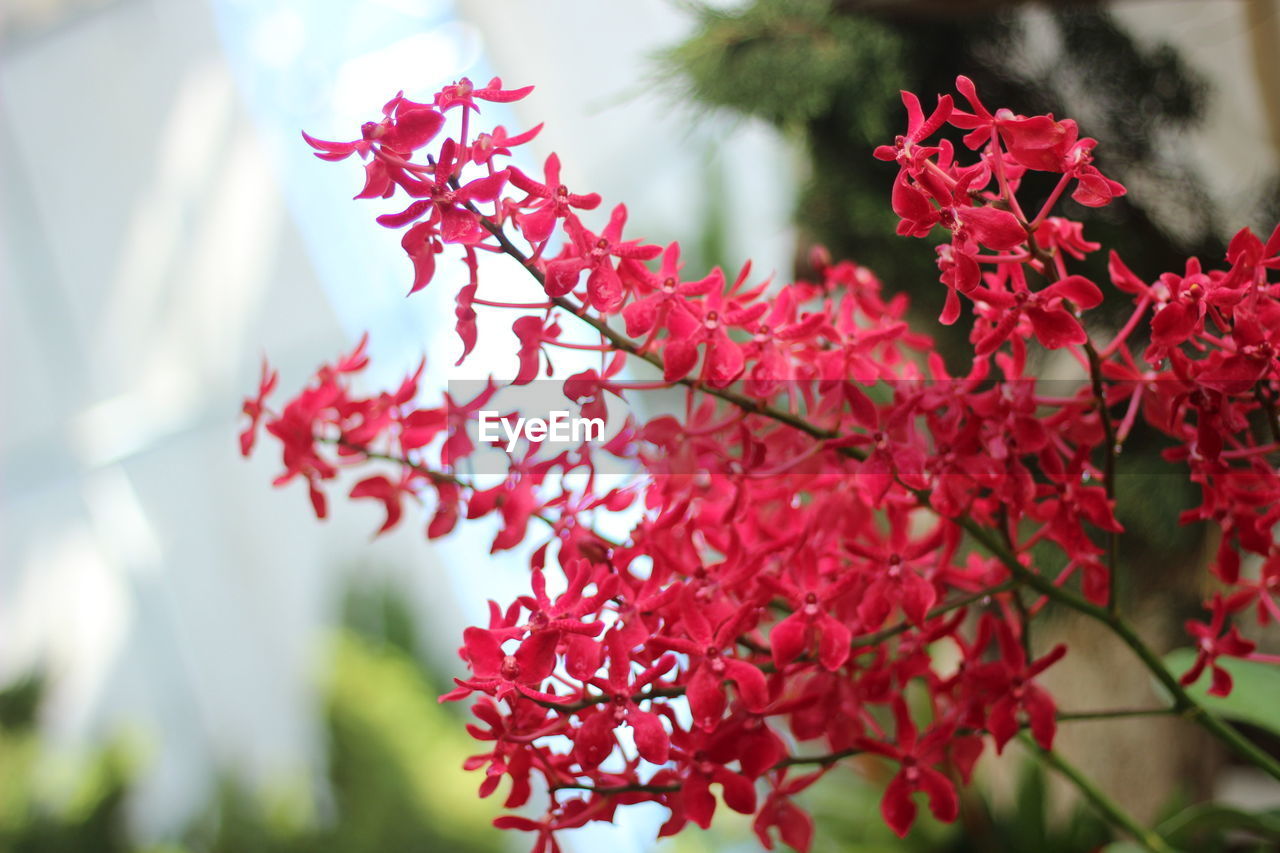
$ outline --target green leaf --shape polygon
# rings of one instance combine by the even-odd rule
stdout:
[[[1191,849],[1190,845],[1199,840],[1207,833],[1217,835],[1230,831],[1245,831],[1270,841],[1280,842],[1280,810],[1252,813],[1235,808],[1211,803],[1202,803],[1184,809],[1161,823],[1157,831],[1174,845]]]
[[[1228,718],[1243,721],[1280,735],[1280,668],[1268,664],[1222,657],[1217,662],[1232,675],[1234,688],[1228,697],[1210,696],[1207,691],[1210,685],[1209,672],[1204,673],[1198,682],[1187,687],[1187,692],[1209,710]],[[1188,671],[1194,663],[1196,652],[1191,648],[1175,649],[1164,657],[1164,663],[1175,676]]]

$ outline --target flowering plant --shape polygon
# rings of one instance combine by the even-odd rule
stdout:
[[[1280,764],[1185,689],[1209,672],[1214,696],[1233,689],[1223,656],[1270,661],[1235,625],[1250,612],[1262,626],[1280,617],[1280,549],[1271,533],[1280,516],[1277,348],[1280,344],[1280,227],[1264,240],[1242,229],[1217,270],[1190,259],[1183,270],[1142,278],[1111,252],[1103,285],[1133,309],[1118,331],[1092,329],[1085,316],[1105,299],[1086,262],[1103,248],[1055,210],[1066,193],[1085,207],[1102,207],[1126,190],[1092,165],[1093,141],[1072,120],[987,109],[966,77],[928,113],[906,92],[907,130],[874,155],[899,167],[889,197],[903,235],[951,234],[935,251],[947,299],[941,323],[969,323],[973,361],[954,377],[869,270],[813,251],[814,278],[781,285],[716,270],[698,279],[682,270],[679,244],[653,246],[627,235],[623,204],[600,227],[587,218],[602,199],[566,188],[554,153],[539,180],[505,161],[540,130],[472,132],[479,101],[515,101],[531,91],[460,81],[421,104],[398,95],[350,143],[305,138],[323,160],[364,159],[364,198],[408,197],[408,206],[377,221],[403,231],[416,292],[441,275],[438,259],[456,256],[467,276],[455,295],[463,361],[478,344],[477,311],[513,311],[519,370],[511,383],[488,382],[471,400],[419,403],[422,366],[393,390],[362,396],[352,380],[368,364],[364,341],[282,405],[269,404],[278,376],[266,365],[240,443],[248,455],[261,426],[281,444],[284,469],[275,484],[305,480],[317,517],[328,513],[324,487],[346,468],[365,470],[348,495],[383,505],[383,532],[403,521],[405,500],[430,503],[427,537],[446,536],[463,516],[500,518],[493,552],[533,539],[528,595],[490,609],[489,624],[466,629],[460,655],[470,671],[442,700],[474,699],[472,736],[487,745],[467,766],[484,772],[481,797],[509,779],[505,806],[524,807],[539,789],[543,816],[504,815],[496,825],[535,833],[535,851],[558,850],[556,832],[611,818],[619,807],[651,800],[670,811],[660,836],[711,823],[719,805],[752,816],[761,844],[809,848],[814,824],[794,798],[848,757],[878,755],[893,768],[881,802],[885,823],[904,836],[917,816],[916,792],[942,822],[958,817],[957,785],[968,782],[982,753],[1021,737],[1145,848],[1170,849],[1052,751],[1061,721],[1180,712],[1277,780]],[[1208,621],[1187,624],[1197,655],[1187,673],[1172,672],[1122,615],[1115,496],[1121,450],[1137,426],[1160,435],[1168,468],[1200,486],[1200,503],[1178,518],[1220,530]],[[470,429],[501,384],[524,385],[551,369],[558,347],[599,353],[599,365],[563,379],[563,394],[585,414],[608,418],[607,402],[659,386],[683,391],[683,416],[626,417],[606,441],[509,443],[503,481],[485,488],[462,474],[477,447]],[[1032,643],[1032,624],[1051,607],[1073,609],[1124,641],[1161,687],[1168,704],[1148,708],[1066,712],[1036,679],[1068,652]],[[481,252],[508,255],[526,270],[533,297],[519,303],[481,294]],[[1048,393],[1028,370],[1039,350],[1070,360],[1081,377],[1064,393]],[[633,461],[646,476],[612,489],[597,474],[606,458]],[[638,509],[640,519],[622,540],[601,532],[604,518]],[[1022,183],[1033,172],[1058,176],[1036,207]],[[561,339],[569,323],[589,329],[593,344]],[[1060,555],[1051,571],[1039,557],[1048,547]]]

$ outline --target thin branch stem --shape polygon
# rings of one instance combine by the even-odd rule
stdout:
[[[997,594],[1009,591],[1017,587],[1020,581],[1008,580],[998,585],[975,592],[945,604],[939,605],[926,613],[925,619],[929,620]],[[854,639],[851,644],[854,649],[877,645],[890,638],[915,627],[912,622],[904,621],[893,626]]]
[[[1114,427],[1104,391],[1100,356],[1090,340],[1086,340],[1084,346],[1088,359],[1092,389],[1104,433],[1105,452],[1104,461],[1104,490],[1109,503],[1114,507],[1115,499],[1115,475],[1117,448]],[[1114,615],[1118,612],[1119,575],[1118,570],[1118,531],[1108,531],[1108,544],[1107,553],[1109,586],[1107,606],[1110,613]]]
[[[447,483],[466,490],[479,491],[474,484],[455,475],[428,468],[407,458],[376,451],[364,446],[340,439],[318,436],[315,440],[324,443],[331,444],[357,452],[367,458],[388,462],[405,467],[429,479],[434,483]],[[602,543],[611,548],[618,548],[622,545],[588,527],[582,527]],[[557,526],[558,520],[548,515],[535,512],[530,516],[553,528]]]
[[[1019,735],[1019,739],[1028,750],[1043,763],[1055,770],[1072,783],[1102,816],[1131,835],[1142,847],[1154,853],[1174,853],[1174,848],[1155,831],[1144,826],[1099,788],[1077,768],[1055,751],[1043,749],[1024,733]]]
[[[1116,719],[1129,718],[1176,715],[1180,712],[1174,707],[1158,707],[1156,708],[1142,708],[1110,709],[1090,711],[1066,712],[1058,713],[1056,719],[1060,722],[1078,722],[1112,720]]]
[[[1267,424],[1273,442],[1280,443],[1280,416],[1278,416],[1275,399],[1269,387],[1265,387],[1261,382],[1254,387],[1255,397],[1263,408],[1266,415]]]
[[[856,748],[847,749],[823,755],[809,756],[793,756],[783,759],[774,765],[772,769],[780,769],[796,765],[813,764],[828,766],[838,763],[842,759],[860,754],[864,751]]]
[[[562,783],[550,786],[550,791],[571,790],[581,790],[602,795],[613,795],[636,792],[645,793],[672,793],[680,791],[682,786],[676,783],[664,785],[651,785],[645,784],[606,786],[594,786],[586,784],[570,783]]]
[[[815,426],[804,419],[787,411],[768,406],[753,398],[727,389],[708,387],[696,379],[683,377],[673,382],[709,394],[732,404],[751,414],[759,414],[804,432],[816,439],[827,440],[838,438],[838,433]],[[643,350],[634,342],[610,326],[603,319],[592,316],[582,307],[563,295],[550,299],[555,305],[588,324],[615,348],[641,359],[662,371],[664,362],[656,355]],[[511,240],[502,226],[484,215],[469,202],[467,207],[479,217],[481,224],[495,239],[504,252],[522,265],[539,284],[545,287],[545,276]],[[862,459],[862,454],[853,453],[854,458]]]
[[[607,795],[638,792],[661,793],[671,793],[681,790],[681,784],[660,785],[642,784],[610,786],[595,786],[577,783],[565,783],[552,786],[552,790],[572,789]],[[844,759],[867,753],[861,748],[848,748],[826,754],[793,756],[782,759],[769,769],[776,770],[802,765],[817,765],[829,767]],[[1150,709],[1128,709],[1058,714],[1058,722],[1089,721],[1129,717],[1150,716],[1171,713],[1171,709],[1165,708]],[[973,730],[970,734],[983,735],[987,733],[982,730]],[[1029,743],[1034,747],[1034,742],[1024,738],[1024,742]],[[1022,723],[1021,728],[1026,729],[1030,723]],[[1154,848],[1167,851],[1167,848]]]
[[[539,705],[563,713],[570,713],[588,708],[595,705],[609,703],[613,698],[612,694],[596,694],[571,703],[557,703],[530,697],[525,697]],[[634,703],[639,703],[643,701],[661,698],[672,698],[684,695],[686,688],[682,686],[669,686],[649,689],[632,695],[629,699]]]

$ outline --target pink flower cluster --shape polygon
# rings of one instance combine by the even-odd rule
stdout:
[[[1118,624],[1115,493],[1121,449],[1137,423],[1163,435],[1167,468],[1200,486],[1200,503],[1169,523],[1207,522],[1221,532],[1209,622],[1188,625],[1199,655],[1183,684],[1211,669],[1215,694],[1232,689],[1220,656],[1258,656],[1231,621],[1251,607],[1264,625],[1280,615],[1280,551],[1271,532],[1280,517],[1278,382],[1280,228],[1266,240],[1240,231],[1222,267],[1139,276],[1112,253],[1101,280],[1081,224],[1051,213],[1064,195],[1096,207],[1125,192],[1091,163],[1094,144],[1069,120],[988,110],[964,77],[958,78],[964,109],[944,95],[929,117],[906,92],[907,132],[874,154],[900,167],[890,197],[904,236],[951,232],[937,250],[947,324],[969,317],[974,356],[966,373],[954,377],[869,270],[814,252],[815,279],[778,284],[751,274],[690,276],[681,266],[679,245],[653,246],[626,233],[627,209],[618,204],[602,227],[584,219],[601,198],[566,188],[554,153],[539,179],[503,162],[539,129],[511,136],[501,127],[471,137],[478,101],[514,101],[530,90],[457,82],[423,105],[397,95],[353,142],[307,140],[324,160],[363,157],[367,179],[359,198],[406,198],[405,208],[377,220],[403,232],[416,292],[437,277],[454,280],[463,359],[478,345],[477,310],[514,311],[520,385],[548,373],[557,346],[599,352],[599,366],[563,379],[566,396],[599,415],[605,400],[661,385],[687,390],[686,416],[627,421],[611,440],[552,453],[535,443],[514,454],[501,484],[481,489],[459,473],[475,447],[466,427],[501,383],[466,401],[419,402],[422,367],[394,391],[363,397],[350,381],[367,363],[362,345],[277,408],[268,403],[277,375],[265,366],[259,395],[246,402],[242,451],[250,453],[260,425],[281,444],[284,469],[276,483],[305,479],[318,517],[326,515],[325,487],[347,468],[365,471],[348,495],[382,504],[386,531],[406,519],[405,503],[429,503],[428,537],[447,535],[461,516],[500,519],[494,551],[535,540],[527,596],[491,608],[488,624],[466,629],[460,654],[470,672],[444,700],[475,699],[471,735],[486,746],[467,765],[483,772],[482,797],[506,783],[507,808],[537,803],[542,816],[503,816],[496,825],[535,833],[535,851],[558,850],[556,832],[611,818],[619,807],[651,800],[670,811],[660,835],[710,824],[719,806],[752,816],[761,844],[809,848],[814,823],[794,798],[841,762],[888,768],[882,816],[902,836],[914,823],[918,791],[940,821],[957,818],[957,791],[988,746],[998,752],[1024,728],[1046,750],[1064,713],[1036,678],[1065,654],[1063,646],[1036,650],[1028,627],[1048,605],[1073,607],[1108,626]],[[480,252],[506,253],[526,268],[539,295],[523,304],[481,297]],[[1039,348],[1078,366],[1068,392],[1048,394],[1029,372]],[[626,487],[603,489],[592,475],[604,455],[637,461],[650,475]],[[597,532],[598,520],[641,502],[644,514],[623,542]],[[1105,299],[1133,304],[1120,331],[1091,327],[1085,316]],[[1032,171],[1060,176],[1035,210],[1019,189]],[[587,324],[598,344],[562,342],[568,324]],[[1049,545],[1063,557],[1051,575],[1031,555]],[[1192,701],[1169,673],[1159,674],[1178,706]],[[446,253],[461,260],[456,277],[437,264]],[[452,110],[461,130],[440,140]],[[959,145],[938,134],[958,128]]]

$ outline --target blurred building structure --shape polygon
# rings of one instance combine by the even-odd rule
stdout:
[[[733,191],[758,198],[732,226],[734,256],[753,254],[780,272],[790,255],[785,168],[761,176],[749,164],[786,157],[777,138],[757,128],[737,128],[729,146],[642,86],[649,52],[682,35],[683,17],[658,0],[594,11],[591,26],[624,35],[575,46],[547,25],[536,51],[488,31],[492,11],[425,0],[260,3],[231,0],[16,0],[0,9],[0,311],[5,327],[3,387],[8,399],[0,449],[0,683],[40,668],[51,678],[44,724],[50,739],[49,782],[56,788],[77,751],[123,733],[138,738],[144,767],[133,814],[143,838],[174,833],[210,801],[218,772],[231,771],[258,786],[307,779],[323,759],[316,703],[326,632],[351,577],[387,575],[404,580],[443,671],[454,671],[461,628],[484,619],[486,597],[504,598],[522,579],[518,556],[483,561],[493,530],[468,530],[440,547],[428,546],[417,523],[370,543],[378,514],[334,496],[332,519],[317,523],[302,491],[269,487],[279,465],[268,447],[246,463],[237,451],[240,401],[255,387],[261,357],[267,355],[290,389],[369,330],[382,378],[410,370],[425,349],[433,368],[453,365],[457,347],[450,325],[453,294],[444,283],[405,301],[407,263],[394,236],[372,222],[379,209],[349,200],[362,179],[356,166],[315,161],[297,134],[301,126],[329,138],[350,135],[400,87],[421,98],[462,74],[538,83],[541,95],[503,121],[550,125],[524,165],[536,175],[546,154],[559,149],[574,183],[632,203],[638,233],[664,240],[698,229],[706,161],[713,158],[747,174]]]

